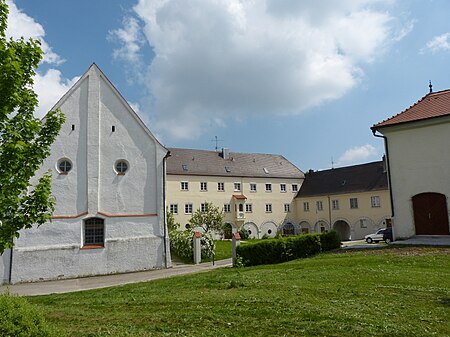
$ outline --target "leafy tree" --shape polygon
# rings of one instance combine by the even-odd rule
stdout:
[[[176,230],[180,227],[180,224],[176,222],[174,216],[172,212],[167,212],[167,225],[169,233],[170,233]]]
[[[205,232],[218,231],[222,231],[223,221],[223,212],[217,207],[212,204],[213,203],[205,202],[205,211],[201,211],[201,209],[197,209],[194,213],[189,221],[192,227],[202,227]]]
[[[0,253],[13,245],[13,238],[19,237],[19,231],[24,228],[29,228],[34,224],[41,225],[49,219],[54,209],[54,201],[51,197],[51,178],[50,173],[44,174],[33,187],[30,181],[50,152],[50,147],[59,132],[64,119],[63,115],[57,111],[50,111],[43,121],[34,117],[33,113],[38,103],[37,95],[32,88],[35,71],[42,57],[42,52],[39,41],[32,39],[26,40],[22,38],[18,40],[7,39],[5,34],[7,26],[8,7],[5,0],[0,0],[0,222]]]

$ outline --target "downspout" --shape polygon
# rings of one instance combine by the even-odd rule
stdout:
[[[13,262],[13,250],[14,246],[12,245],[10,249],[10,258],[9,269],[8,284],[11,284],[12,280],[12,276]],[[13,242],[13,239],[12,240]]]
[[[332,222],[332,215],[331,204],[330,195],[327,195],[328,201],[329,218],[330,227],[330,231],[334,230],[333,229]]]
[[[167,269],[169,264],[168,262],[167,245],[167,240],[168,236],[167,229],[167,223],[166,196],[166,161],[171,155],[170,151],[169,150],[163,159],[163,212],[164,232],[164,248],[165,264],[165,268]]]
[[[393,219],[394,215],[394,210],[393,197],[391,181],[391,175],[389,155],[388,140],[384,135],[377,135],[376,132],[379,131],[375,128],[371,128],[373,135],[373,136],[384,139],[384,144],[386,152],[386,159],[388,178],[388,185],[390,198],[391,210],[391,216]]]

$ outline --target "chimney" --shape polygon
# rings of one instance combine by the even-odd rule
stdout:
[[[383,169],[383,173],[386,173],[387,171],[387,160],[386,155],[383,155],[382,160]]]
[[[230,159],[230,152],[228,148],[222,148],[222,155],[223,159],[227,159],[226,160]]]

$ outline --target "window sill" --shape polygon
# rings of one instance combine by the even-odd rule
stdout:
[[[104,245],[85,245],[80,248],[82,249],[100,249],[104,248]]]
[[[68,172],[59,172],[59,175],[68,175]]]

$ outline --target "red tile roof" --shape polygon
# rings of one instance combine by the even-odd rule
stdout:
[[[244,195],[236,195],[236,194],[232,196],[237,199],[244,200],[248,198]]]
[[[371,129],[377,129],[381,127],[416,121],[450,115],[450,89],[429,93],[423,97],[417,102],[402,112],[386,120],[374,125]]]

